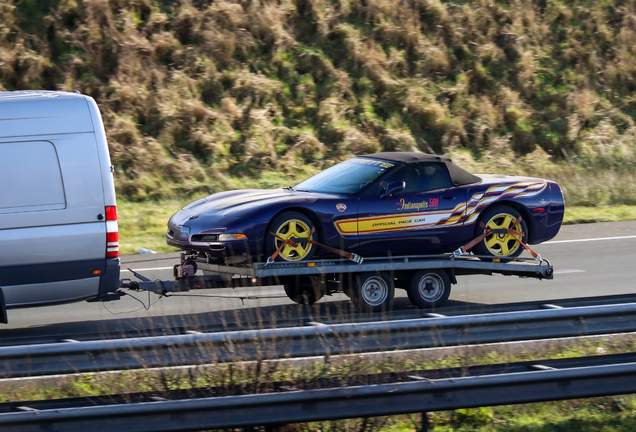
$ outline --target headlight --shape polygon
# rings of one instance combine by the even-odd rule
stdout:
[[[243,234],[220,234],[218,240],[221,241],[227,241],[243,239],[247,240],[247,236]]]

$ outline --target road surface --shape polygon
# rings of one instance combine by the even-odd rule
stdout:
[[[195,329],[212,325],[233,330],[239,326],[258,327],[261,322],[278,321],[279,325],[309,320],[341,316],[346,320],[352,319],[350,305],[346,296],[339,294],[324,298],[312,308],[304,308],[291,302],[284,294],[282,287],[255,288],[195,291],[178,297],[163,298],[147,293],[133,293],[138,298],[125,297],[118,301],[105,303],[89,303],[85,302],[37,308],[8,310],[9,325],[2,325],[0,333],[4,342],[16,338],[49,335],[53,340],[83,332],[108,334],[136,330],[141,334],[154,334],[159,329]],[[563,226],[558,236],[550,242],[532,247],[540,254],[551,261],[555,268],[554,280],[547,281],[501,276],[460,276],[446,307],[473,312],[493,310],[493,305],[518,302],[557,303],[561,299],[630,294],[636,292],[636,221]],[[152,279],[170,279],[178,254],[167,254],[122,256],[122,269],[131,267]],[[404,313],[419,314],[408,301],[404,290],[396,290],[395,310],[397,314]],[[122,272],[122,277],[134,277],[128,272]]]

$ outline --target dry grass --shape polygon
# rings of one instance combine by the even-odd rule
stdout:
[[[636,193],[632,185],[612,185],[614,172],[633,172],[636,162],[634,114],[636,82],[636,4],[617,0],[591,2],[586,0],[493,2],[482,0],[449,3],[436,0],[375,0],[339,2],[332,0],[189,1],[63,0],[0,0],[0,89],[77,89],[97,99],[104,116],[120,195],[132,200],[178,198],[236,187],[246,178],[257,181],[260,176],[296,178],[354,154],[381,150],[417,150],[451,154],[465,148],[476,162],[497,159],[496,171],[516,171],[519,160],[540,151],[551,163],[567,162],[575,170],[591,169],[611,186],[589,184],[583,192],[569,192],[576,202],[595,204],[598,193],[609,203],[632,204]]]

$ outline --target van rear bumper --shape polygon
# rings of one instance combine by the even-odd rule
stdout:
[[[108,293],[116,291],[119,287],[120,265],[120,258],[104,258],[82,261],[74,261],[18,266],[10,266],[0,267],[0,281],[7,308],[38,306],[58,304],[83,300],[98,299]]]
[[[99,287],[98,298],[110,292],[116,291],[120,286],[120,258],[110,258],[105,260],[105,269],[102,274],[100,278],[100,283]]]

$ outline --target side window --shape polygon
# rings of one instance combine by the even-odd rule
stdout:
[[[417,165],[420,175],[418,191],[422,192],[443,189],[452,187],[450,176],[445,165],[441,163],[421,163]]]
[[[418,163],[399,168],[391,173],[380,182],[377,189],[369,190],[367,194],[381,195],[389,182],[401,180],[405,182],[405,189],[396,195],[411,194],[415,194],[428,191],[450,188],[452,185],[448,171],[445,165],[441,163]]]
[[[417,193],[422,191],[421,186],[422,176],[420,164],[408,166],[404,172],[402,179],[405,183],[405,189],[399,194],[412,194]]]
[[[0,213],[12,213],[65,208],[66,203],[61,172],[56,150],[52,143],[43,141],[35,142],[0,143],[0,184],[4,186],[0,198]]]
[[[405,189],[398,194],[415,194],[435,190],[450,188],[452,185],[448,171],[444,164],[440,163],[419,163],[406,167],[401,173],[401,178],[405,183]]]

